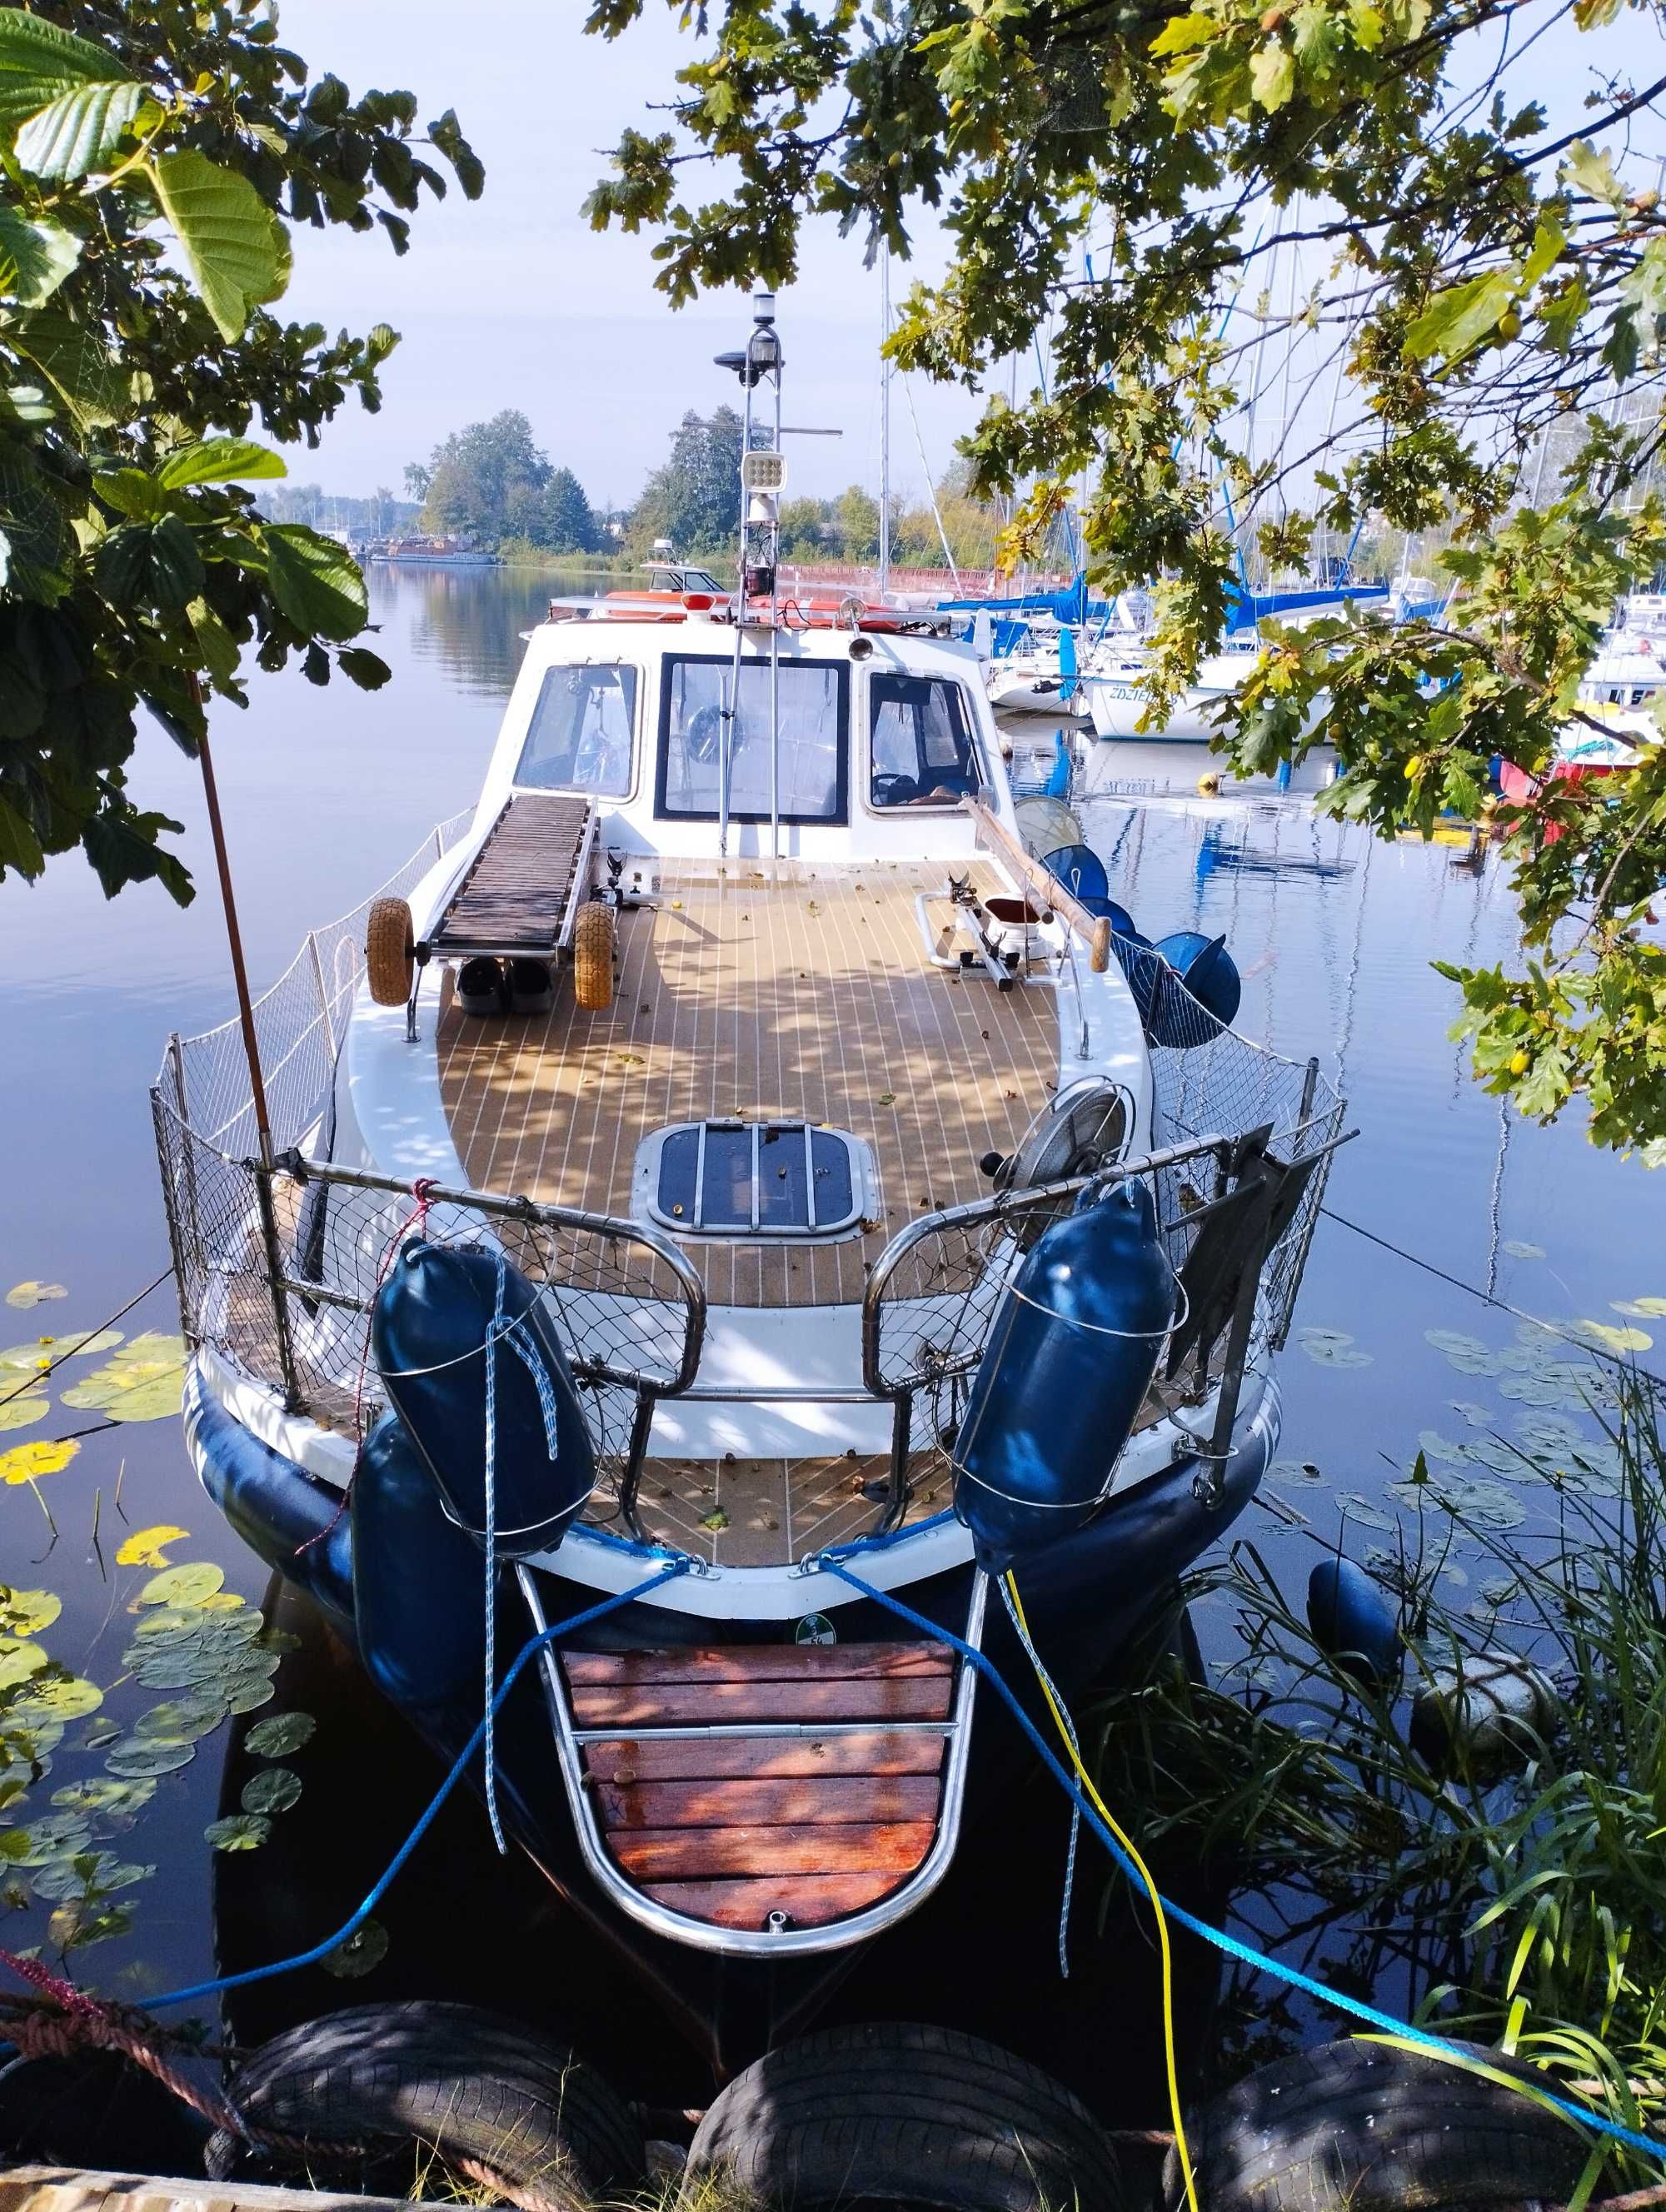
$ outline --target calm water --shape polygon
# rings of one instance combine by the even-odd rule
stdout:
[[[1666,1181],[1590,1149],[1575,1117],[1547,1133],[1515,1123],[1471,1083],[1447,1032],[1456,1000],[1431,958],[1510,959],[1515,943],[1511,900],[1498,872],[1467,873],[1446,848],[1377,845],[1292,803],[1101,800],[1089,812],[1089,836],[1111,860],[1112,889],[1151,938],[1183,927],[1225,933],[1247,979],[1240,1030],[1336,1075],[1363,1134],[1338,1159],[1329,1206],[1454,1276],[1544,1317],[1614,1320],[1609,1301],[1666,1295]],[[0,1098],[0,1289],[29,1278],[64,1284],[70,1295],[25,1313],[3,1307],[5,1344],[93,1326],[167,1264],[145,1093],[167,1031],[202,1030],[232,1011],[224,943],[194,767],[151,735],[133,765],[135,797],[179,817],[202,896],[182,914],[152,884],[107,905],[78,858],[57,862],[41,888],[0,887],[0,971],[7,1048]],[[432,823],[473,800],[526,628],[557,583],[526,571],[391,573],[372,572],[373,609],[396,680],[379,695],[254,676],[248,712],[219,709],[215,750],[252,973],[258,986],[283,966],[307,926],[350,908],[405,857]],[[1355,1552],[1387,1540],[1383,1497],[1426,1428],[1451,1440],[1466,1433],[1453,1401],[1483,1399],[1505,1425],[1532,1408],[1489,1399],[1499,1381],[1456,1373],[1424,1331],[1462,1330],[1507,1347],[1515,1322],[1329,1221],[1316,1238],[1298,1324],[1347,1333],[1347,1361],[1291,1347],[1284,1363],[1286,1458],[1321,1468],[1323,1487],[1288,1473],[1277,1486],[1309,1533],[1257,1507],[1244,1522],[1292,1576],[1304,1577],[1314,1539],[1335,1540],[1346,1493]],[[58,1592],[65,1612],[46,1638],[54,1654],[108,1690],[107,1710],[128,1726],[150,1698],[119,1678],[141,1569],[116,1568],[113,1551],[129,1529],[166,1521],[191,1532],[169,1556],[220,1562],[231,1589],[258,1597],[266,1578],[222,1528],[198,1490],[172,1419],[88,1434],[73,1464],[40,1484],[0,1489],[0,1580]],[[219,1808],[223,1731],[161,1784],[131,1832],[100,1846],[163,1871],[133,1886],[134,1930],[82,1957],[86,1978],[134,1995],[211,1969],[208,1850],[201,1832]],[[323,1799],[351,1757],[319,1749],[296,1755],[321,1851],[335,1822],[374,1863],[375,1807]],[[51,1791],[101,1770],[74,1722],[26,1813],[52,1814]],[[95,1423],[55,1404],[49,1420],[0,1436],[0,1449]],[[123,1328],[178,1328],[166,1285]],[[41,1940],[34,1912],[7,1921],[6,1944]],[[322,1932],[317,1913],[298,1910],[297,1942]]]

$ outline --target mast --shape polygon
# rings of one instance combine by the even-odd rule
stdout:
[[[727,855],[734,740],[739,713],[744,643],[750,600],[768,599],[769,639],[769,769],[772,858],[780,858],[778,495],[785,477],[781,413],[782,350],[775,326],[775,295],[761,289],[753,297],[753,325],[744,349],[716,356],[717,365],[735,371],[744,389],[737,599],[734,613],[735,641],[728,701],[721,711],[719,756],[719,854]],[[773,444],[753,450],[754,390],[766,378],[774,386]]]
[[[882,257],[882,339],[880,399],[880,491],[879,534],[879,591],[882,599],[888,594],[891,562],[891,361],[884,349],[891,333],[890,257],[888,246]]]

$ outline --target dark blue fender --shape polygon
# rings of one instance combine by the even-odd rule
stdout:
[[[350,1528],[342,1493],[253,1436],[210,1395],[194,1368],[188,1372],[183,1408],[185,1433],[204,1488],[237,1534],[258,1554],[350,1628],[354,1620]]]
[[[386,1697],[419,1722],[448,1706],[467,1689],[477,1701],[483,1676],[485,1633],[483,1550],[443,1510],[429,1468],[390,1410],[367,1436],[351,1492],[352,1574],[358,1648],[365,1669]]]

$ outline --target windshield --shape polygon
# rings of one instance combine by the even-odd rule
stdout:
[[[779,668],[779,808],[782,821],[842,823],[846,818],[846,750],[848,672],[844,664],[782,661]],[[734,678],[733,661],[667,656],[662,685],[660,750],[656,811],[661,815],[714,819],[719,811],[721,738]],[[768,821],[770,817],[770,668],[761,660],[743,663],[731,744],[730,815],[738,821]]]
[[[952,805],[978,789],[982,781],[963,690],[952,681],[884,674],[872,677],[869,686],[871,803],[875,808]]]
[[[545,673],[514,779],[518,786],[540,789],[574,789],[613,797],[625,797],[631,788],[637,672],[629,664],[555,666]]]

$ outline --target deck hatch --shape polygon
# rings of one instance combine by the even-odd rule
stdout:
[[[875,1180],[868,1149],[849,1133],[791,1119],[713,1119],[657,1131],[640,1147],[635,1176],[636,1212],[679,1234],[724,1238],[775,1237],[833,1238],[858,1231],[869,1211]]]

